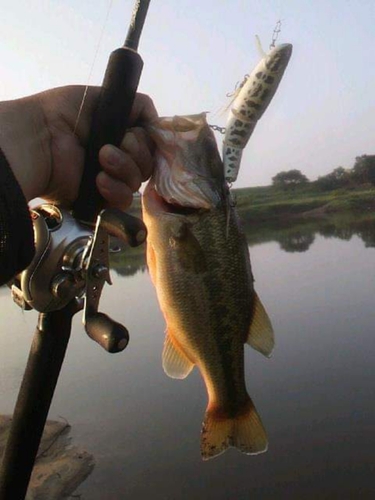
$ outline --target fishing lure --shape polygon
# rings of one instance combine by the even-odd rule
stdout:
[[[233,182],[237,179],[243,150],[247,144],[254,130],[257,123],[267,108],[277,90],[292,53],[292,44],[282,44],[272,48],[268,54],[264,52],[257,37],[258,46],[263,57],[236,92],[232,101],[226,127],[226,131],[223,143],[223,158],[225,178],[229,182]]]

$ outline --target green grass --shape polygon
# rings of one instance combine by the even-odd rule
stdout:
[[[279,219],[292,216],[294,217],[319,209],[323,210],[324,214],[350,211],[363,212],[375,211],[375,188],[366,186],[359,187],[352,189],[341,189],[328,192],[317,191],[312,184],[292,190],[284,191],[271,186],[239,189],[234,190],[237,206],[240,213],[246,212],[248,218],[261,221],[278,218]]]

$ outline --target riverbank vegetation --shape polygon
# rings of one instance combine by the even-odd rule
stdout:
[[[353,168],[349,169],[338,167],[328,174],[319,178],[315,181],[309,181],[307,177],[298,170],[291,170],[277,173],[272,179],[274,183],[270,186],[240,189],[234,190],[238,209],[242,214],[246,214],[246,218],[261,222],[272,219],[282,219],[294,217],[321,217],[331,214],[352,212],[358,214],[370,214],[375,213],[375,155],[363,155],[356,158]]]
[[[237,208],[241,216],[245,216],[247,220],[262,223],[266,220],[277,219],[286,219],[300,217],[321,217],[342,212],[375,213],[375,188],[370,185],[363,185],[355,187],[337,189],[323,192],[313,183],[307,183],[306,185],[297,187],[295,189],[286,191],[272,186],[238,189],[234,191]]]

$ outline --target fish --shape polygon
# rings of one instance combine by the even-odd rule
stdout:
[[[162,357],[163,369],[168,376],[178,379],[185,379],[196,365],[202,376],[208,393],[208,403],[201,431],[201,455],[204,461],[216,456],[232,446],[247,454],[256,454],[266,451],[268,442],[265,429],[246,388],[244,358],[244,347],[246,343],[266,356],[270,357],[274,344],[274,336],[271,322],[254,289],[254,284],[246,238],[234,205],[227,199],[231,196],[223,175],[223,166],[214,136],[207,123],[205,113],[194,115],[161,118],[149,127],[149,132],[156,144],[154,172],[146,187],[142,197],[143,219],[147,228],[147,264],[166,323],[166,334]]]
[[[259,120],[267,108],[276,92],[290,59],[293,48],[292,44],[281,44],[271,49],[268,55],[263,51],[258,38],[259,49],[263,56],[259,62],[235,94],[228,116],[223,143],[223,152],[224,174],[227,181],[231,183],[236,181],[241,163],[242,154]]]

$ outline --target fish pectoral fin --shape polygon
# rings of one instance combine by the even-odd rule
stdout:
[[[162,362],[163,368],[165,372],[169,377],[179,379],[183,379],[187,377],[194,367],[194,365],[178,347],[175,347],[170,335],[167,332],[165,340],[163,352],[162,357]]]
[[[274,345],[274,334],[272,325],[270,320],[257,294],[255,293],[253,308],[253,313],[246,343],[264,355],[270,358]]]
[[[199,242],[190,229],[188,224],[185,223],[179,226],[177,232],[176,228],[169,238],[169,244],[176,256],[182,269],[188,272],[198,274],[205,272],[207,269],[205,254]]]
[[[151,277],[152,282],[156,285],[156,260],[155,251],[151,244],[147,242],[146,250],[147,254],[147,262],[149,273]]]

